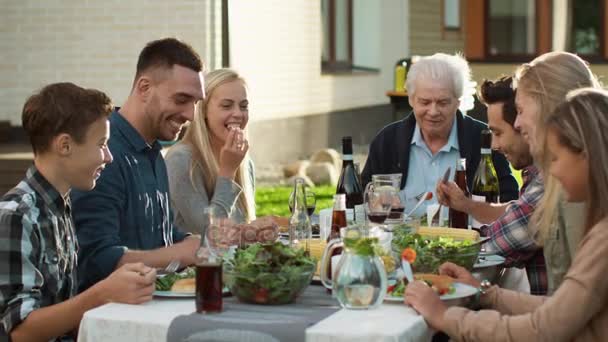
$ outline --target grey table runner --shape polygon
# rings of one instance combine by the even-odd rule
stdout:
[[[245,304],[240,302],[234,297],[224,298],[224,309],[222,313],[205,315],[196,313],[178,316],[172,321],[168,330],[167,341],[199,342],[220,341],[266,342],[271,341],[305,341],[305,329],[322,320],[340,309],[339,303],[328,294],[323,286],[309,286],[294,304],[272,306]]]

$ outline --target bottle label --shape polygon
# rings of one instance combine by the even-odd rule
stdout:
[[[478,221],[471,215],[471,227],[475,229],[480,229],[483,225],[482,223]],[[471,199],[474,201],[479,202],[486,202],[486,197],[484,196],[475,195],[471,195]]]
[[[352,161],[353,159],[353,155],[349,154],[344,154],[343,156],[343,160],[346,161]]]
[[[481,148],[481,154],[491,154],[491,149],[487,148]]]

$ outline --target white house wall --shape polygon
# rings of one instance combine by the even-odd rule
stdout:
[[[230,64],[246,78],[250,87],[251,121],[280,119],[303,116],[387,103],[385,92],[393,85],[393,67],[396,60],[407,55],[407,0],[388,0],[378,1],[354,0],[354,65],[379,68],[379,72],[358,72],[339,75],[321,74],[321,10],[320,1],[310,0],[231,0],[229,6],[230,26]]]

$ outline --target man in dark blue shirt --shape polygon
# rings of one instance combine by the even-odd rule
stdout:
[[[79,279],[81,291],[109,275],[115,268],[125,263],[140,262],[152,267],[165,267],[173,260],[178,260],[182,266],[193,264],[196,250],[200,244],[199,236],[187,236],[176,229],[173,224],[166,167],[158,140],[176,140],[184,123],[193,119],[195,103],[204,97],[202,77],[202,63],[197,53],[188,45],[176,39],[169,38],[149,42],[140,54],[132,90],[124,105],[112,113],[110,119],[111,134],[108,146],[114,156],[114,163],[110,164],[100,178],[95,189],[89,192],[74,192],[73,196],[75,225],[80,245]]]

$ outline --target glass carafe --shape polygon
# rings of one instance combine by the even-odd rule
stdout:
[[[388,186],[392,187],[394,189],[394,193],[390,213],[385,222],[387,224],[395,224],[402,223],[403,221],[404,204],[400,200],[399,193],[401,185],[402,173],[396,173],[394,174],[378,174],[372,175],[372,180],[371,182],[375,187]]]
[[[386,293],[387,283],[387,278],[383,263],[376,253],[378,241],[378,237],[371,237],[368,229],[360,225],[355,225],[342,229],[341,234],[342,239],[337,239],[330,241],[324,252],[321,267],[321,279],[324,286],[332,289],[342,307],[348,309],[373,309],[381,304]],[[332,279],[328,279],[327,269],[331,260],[332,250],[343,246],[344,251],[333,273]]]

